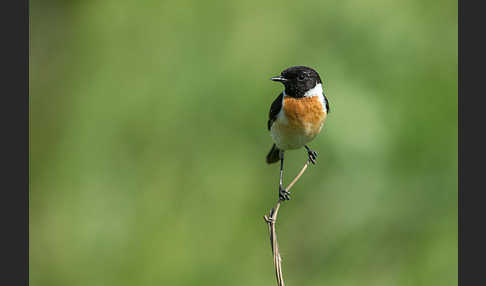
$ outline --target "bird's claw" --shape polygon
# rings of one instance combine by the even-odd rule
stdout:
[[[312,150],[308,149],[307,154],[308,152],[308,158],[311,162],[311,163],[315,165],[318,154],[317,152]]]
[[[290,200],[290,192],[280,187],[279,188],[279,199],[283,201],[288,200]]]
[[[276,220],[272,217],[270,216],[266,216],[265,214],[264,219],[267,223],[274,223],[275,221]]]

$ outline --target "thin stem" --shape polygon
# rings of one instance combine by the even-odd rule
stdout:
[[[280,208],[282,200],[279,199],[276,204],[274,208],[272,208],[269,215],[265,215],[264,218],[267,223],[269,228],[271,248],[272,248],[274,264],[276,276],[277,284],[279,286],[284,286],[283,274],[282,270],[281,259],[282,261],[279,251],[275,226],[277,219],[278,212]],[[305,164],[301,170],[298,174],[288,186],[286,189],[288,192],[300,178],[303,174],[307,168],[311,160],[307,160]]]

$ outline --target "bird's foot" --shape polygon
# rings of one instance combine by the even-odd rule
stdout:
[[[308,158],[311,162],[311,163],[315,165],[318,154],[317,152],[312,150],[309,148],[307,148]]]
[[[280,186],[279,189],[279,199],[283,201],[288,200],[290,200],[290,192],[284,189]]]
[[[275,223],[275,219],[273,217],[265,215],[264,218],[264,219],[267,223],[271,223],[269,224]]]

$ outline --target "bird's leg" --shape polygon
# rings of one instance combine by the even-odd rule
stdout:
[[[304,145],[305,149],[306,148],[308,155],[309,160],[315,165],[317,157],[317,155],[318,155],[316,151],[311,150],[307,145]]]
[[[290,192],[289,192],[282,187],[283,183],[283,172],[284,156],[284,152],[282,149],[280,152],[280,162],[281,160],[280,169],[280,173],[279,192],[279,199],[283,201],[286,200],[290,200]]]

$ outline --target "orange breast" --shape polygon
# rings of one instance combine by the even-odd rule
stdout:
[[[318,97],[316,96],[300,98],[294,98],[286,96],[285,95],[284,100],[283,108],[290,127],[300,129],[306,133],[310,136],[315,136],[320,130],[326,118],[326,114]]]

